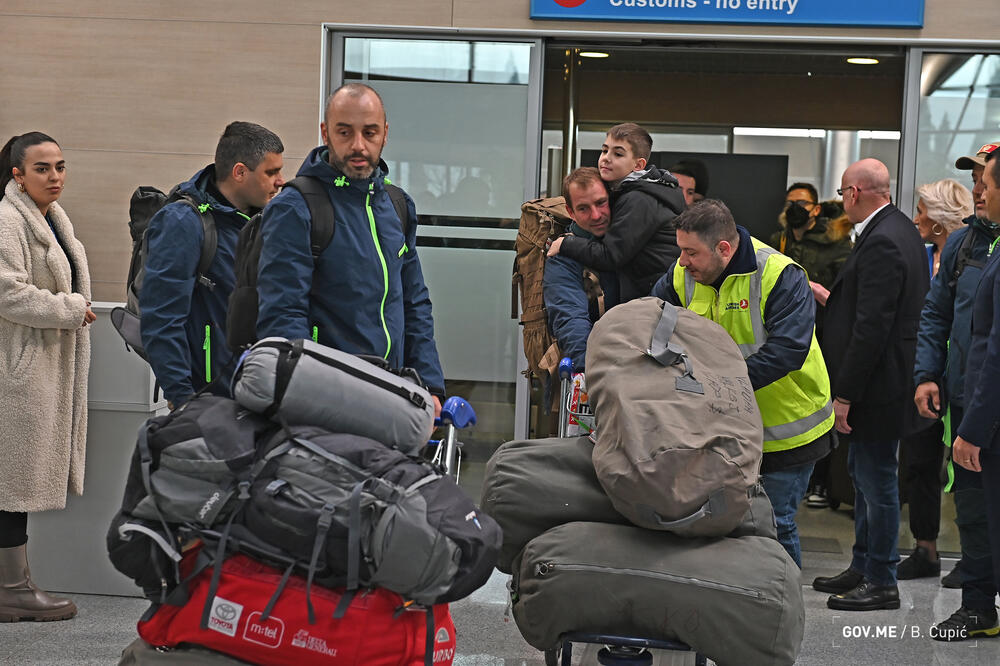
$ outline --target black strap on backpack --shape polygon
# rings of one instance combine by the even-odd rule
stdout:
[[[335,229],[335,216],[332,203],[322,180],[311,176],[298,176],[285,184],[294,188],[302,195],[309,209],[311,221],[311,252],[315,261],[332,241]],[[408,234],[409,224],[408,211],[404,191],[395,185],[386,183],[385,188],[400,220],[404,237]]]
[[[984,262],[979,261],[972,259],[972,248],[974,244],[976,229],[970,225],[967,230],[957,254],[956,262],[952,277],[948,284],[949,288],[954,289],[958,280],[964,271],[966,267],[970,266],[981,269],[985,266]]]

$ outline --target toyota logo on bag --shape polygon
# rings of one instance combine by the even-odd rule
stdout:
[[[237,611],[232,605],[222,603],[216,606],[215,611],[216,616],[225,621],[231,621],[236,617]]]

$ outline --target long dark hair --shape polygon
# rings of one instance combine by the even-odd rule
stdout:
[[[50,142],[59,145],[53,138],[41,132],[35,131],[18,136],[16,135],[9,140],[0,151],[0,199],[2,199],[8,182],[13,178],[12,169],[16,167],[24,171],[23,165],[27,149],[35,145]]]

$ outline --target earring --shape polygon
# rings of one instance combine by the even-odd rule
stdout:
[[[18,181],[17,186],[20,192],[25,192],[25,188],[23,183],[19,182]]]
[[[932,232],[934,236],[939,236],[943,234],[944,228],[940,223],[935,222],[932,228]]]

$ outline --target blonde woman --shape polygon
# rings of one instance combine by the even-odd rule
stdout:
[[[919,197],[914,223],[925,243],[929,245],[929,265],[931,278],[936,274],[940,264],[941,253],[949,234],[963,226],[963,220],[973,213],[973,200],[971,192],[964,186],[952,179],[945,179],[920,186],[917,190]]]
[[[900,481],[903,497],[909,504],[909,526],[915,541],[914,551],[897,566],[897,578],[901,580],[939,576],[941,566],[936,547],[941,517],[941,489],[940,471],[944,454],[942,422],[938,419],[925,429],[906,438],[900,445]],[[944,179],[917,187],[919,199],[914,223],[927,246],[929,271],[932,277],[937,274],[946,240],[951,233],[963,227],[965,218],[973,214],[974,206],[971,191],[953,179]]]
[[[77,613],[72,600],[50,596],[32,583],[26,557],[27,513],[65,507],[67,492],[82,493],[87,423],[87,388],[90,348],[88,325],[96,319],[90,307],[90,279],[84,247],[76,238],[70,220],[57,202],[65,185],[66,164],[59,146],[52,138],[37,131],[10,139],[0,153],[0,364],[0,524],[0,621],[69,619]]]

